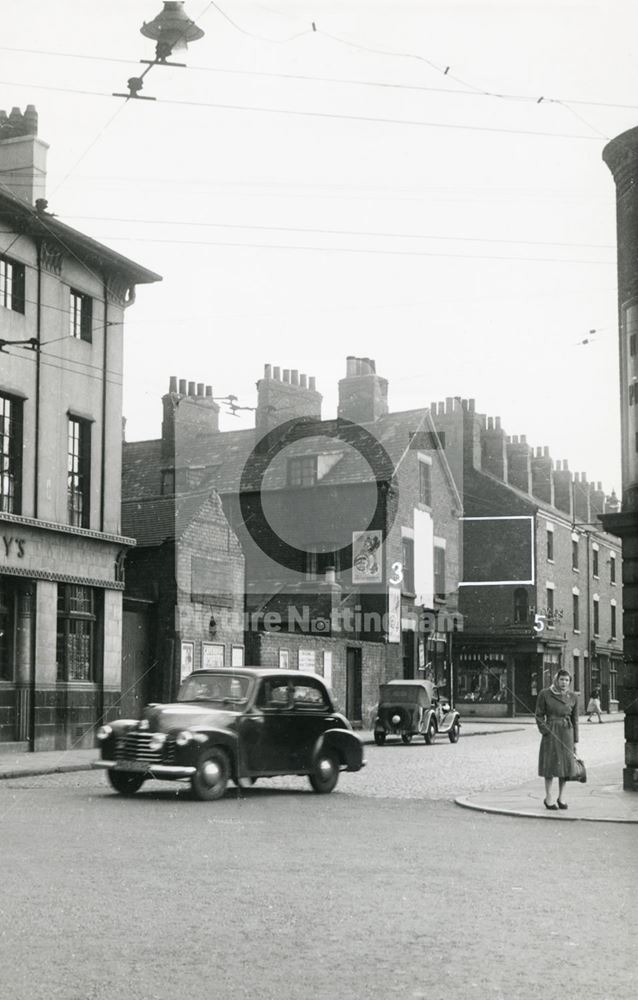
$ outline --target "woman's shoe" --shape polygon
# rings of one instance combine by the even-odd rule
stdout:
[[[547,810],[558,810],[559,806],[556,804],[548,804],[548,803],[545,798],[544,800],[544,804]]]
[[[568,809],[568,805],[560,800],[559,798],[557,801],[557,805],[560,810],[566,810]]]

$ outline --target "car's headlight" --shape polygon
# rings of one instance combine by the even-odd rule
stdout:
[[[394,725],[398,725],[401,721],[401,717],[397,714],[393,715],[391,720]]]
[[[166,734],[158,733],[154,734],[149,742],[149,750],[156,750],[160,749],[163,745],[166,739]]]
[[[96,734],[96,738],[101,741],[106,740],[113,732],[112,728],[108,725],[104,725],[98,729]]]
[[[190,731],[186,730],[178,734],[175,741],[177,746],[184,746],[194,739],[193,735]]]

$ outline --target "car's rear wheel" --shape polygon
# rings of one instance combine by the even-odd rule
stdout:
[[[107,772],[107,777],[110,784],[115,791],[122,795],[131,795],[137,792],[141,787],[145,779],[145,774],[119,771],[109,769]]]
[[[405,733],[401,735],[401,737],[402,742],[406,745],[410,744],[412,740],[412,734],[406,733]]]
[[[203,752],[199,759],[196,770],[191,779],[192,791],[196,798],[203,801],[213,801],[222,797],[226,790],[230,776],[230,762],[227,754],[221,747],[216,747]]]
[[[327,749],[319,753],[316,759],[313,771],[308,775],[311,786],[315,792],[322,794],[331,793],[336,786],[339,776],[339,760],[335,752]]]
[[[460,735],[460,722],[455,722],[448,734],[449,741],[454,744],[458,742]]]
[[[427,728],[426,732],[424,734],[424,740],[427,745],[431,745],[434,741],[436,736],[436,726],[434,722],[430,721]]]
[[[386,741],[386,732],[380,732],[374,731],[374,740],[377,746],[383,746]]]

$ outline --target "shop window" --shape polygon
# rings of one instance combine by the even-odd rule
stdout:
[[[431,467],[430,463],[425,461],[419,461],[419,502],[427,506],[432,506]]]
[[[514,602],[513,619],[515,624],[526,624],[528,620],[528,596],[526,588],[515,588],[513,598]]]
[[[409,593],[414,593],[414,543],[413,539],[407,538],[402,538],[402,561],[403,583],[403,591]]]
[[[491,661],[487,659],[465,663],[461,661],[457,672],[458,694],[458,701],[469,703],[502,703],[507,701],[507,667],[500,661]]]
[[[25,310],[25,265],[3,255],[0,255],[0,306],[24,314]]]
[[[618,700],[617,695],[617,661],[613,659],[610,660],[609,677],[609,698],[614,701]]]
[[[76,417],[69,417],[68,424],[68,469],[67,490],[68,516],[69,524],[81,527],[89,527],[90,449],[90,422]]]
[[[57,680],[62,681],[94,681],[96,609],[95,591],[91,588],[74,584],[64,585],[60,584],[58,590],[56,662],[57,660]]]
[[[6,395],[0,394],[0,511],[15,514],[21,513],[21,477],[22,455],[22,401]]]
[[[91,297],[73,289],[70,289],[70,298],[69,303],[70,307],[69,332],[72,337],[88,342],[92,342],[92,332],[93,316],[92,301]]]
[[[9,681],[14,681],[13,648],[13,640],[15,624],[15,592],[9,581],[9,578],[0,576],[0,680]]]

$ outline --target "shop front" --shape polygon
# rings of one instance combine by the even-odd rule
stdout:
[[[4,514],[0,516],[0,744],[16,744],[36,750],[94,746],[94,728],[104,718],[116,714],[121,691],[122,568],[124,551],[132,544],[131,539]]]

